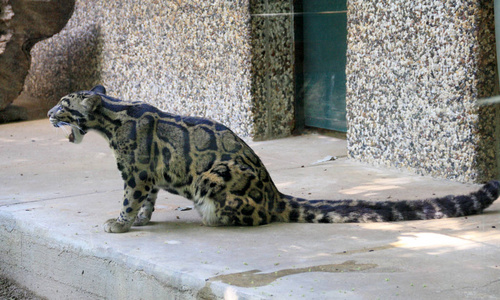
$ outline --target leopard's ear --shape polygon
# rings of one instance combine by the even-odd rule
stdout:
[[[95,95],[91,95],[83,99],[81,103],[84,108],[89,112],[92,112],[96,110],[101,104],[101,96],[100,96],[96,94]]]
[[[102,94],[106,94],[106,90],[104,86],[100,85],[97,85],[90,90],[93,92]]]

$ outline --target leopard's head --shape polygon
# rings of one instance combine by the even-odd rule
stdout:
[[[94,113],[101,104],[101,95],[106,94],[105,87],[98,85],[89,91],[83,91],[72,93],[61,98],[61,99],[48,113],[49,120],[54,127],[69,126],[71,127],[71,132],[68,137],[69,141],[77,144],[81,142],[89,127],[88,126],[94,119]]]

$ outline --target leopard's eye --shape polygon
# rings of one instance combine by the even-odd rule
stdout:
[[[60,107],[64,109],[70,108],[69,107],[70,105],[68,100],[66,99],[62,100],[60,103]]]

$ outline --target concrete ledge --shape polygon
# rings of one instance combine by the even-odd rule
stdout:
[[[183,299],[195,298],[198,290],[202,289],[205,284],[204,280],[176,271],[165,270],[157,271],[154,262],[128,256],[115,250],[110,246],[94,245],[87,243],[83,240],[69,236],[61,237],[47,229],[37,228],[33,231],[32,224],[28,222],[15,221],[11,215],[1,213],[0,218],[4,221],[0,225],[0,233],[2,245],[2,273],[29,288],[39,294],[51,299],[162,299],[167,295],[172,298]]]
[[[105,234],[102,228],[104,221],[117,215],[120,207],[122,182],[110,152],[102,138],[90,132],[81,145],[69,144],[60,131],[55,131],[46,120],[0,126],[0,183],[0,272],[48,299],[334,299],[390,299],[398,296],[407,299],[496,298],[500,290],[500,202],[495,204],[483,215],[452,219],[393,223],[357,224],[274,224],[252,228],[240,227],[214,228],[202,226],[199,216],[193,210],[181,211],[176,208],[192,205],[190,201],[165,193],[160,193],[152,224],[124,234]],[[330,198],[413,199],[475,190],[478,186],[422,177],[391,170],[378,169],[345,160],[345,141],[316,135],[310,135],[251,144],[270,170],[274,180],[283,192],[312,199]],[[341,156],[338,160],[311,165],[327,155]]]

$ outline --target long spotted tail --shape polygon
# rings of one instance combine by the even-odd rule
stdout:
[[[336,223],[359,222],[380,222],[435,219],[479,214],[499,197],[500,181],[491,181],[478,190],[468,195],[454,196],[453,195],[437,198],[422,200],[394,201],[385,201],[331,200],[307,200],[284,195],[280,199],[281,203],[275,213],[275,219],[284,222]]]

